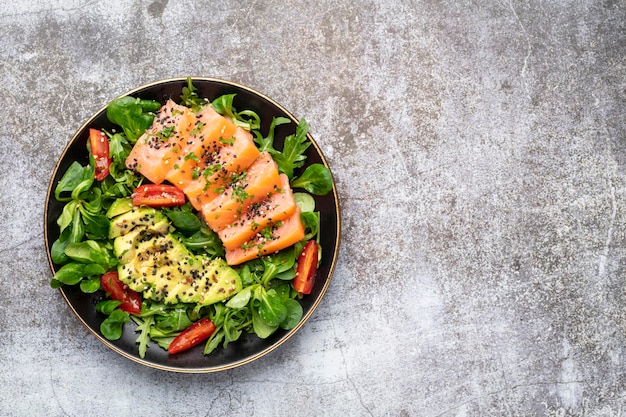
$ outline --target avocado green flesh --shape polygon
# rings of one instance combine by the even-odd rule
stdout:
[[[106,215],[109,219],[125,213],[130,211],[133,209],[133,205],[132,198],[128,197],[129,198],[120,198],[116,200],[112,203],[110,207],[107,211]]]
[[[166,216],[155,209],[144,207],[135,207],[130,211],[125,212],[111,219],[109,233],[109,238],[113,239],[127,234],[132,230],[139,226],[144,226],[148,230],[158,234],[166,234],[169,230],[169,221]]]
[[[185,303],[194,303],[204,306],[225,300],[241,290],[242,284],[239,275],[223,259],[193,254],[169,232],[169,222],[167,228],[159,227],[160,232],[155,231],[155,225],[161,222],[160,216],[167,220],[161,213],[152,209],[142,208],[135,211],[131,219],[127,212],[111,220],[111,229],[116,223],[121,231],[121,225],[136,223],[130,228],[123,227],[123,233],[114,239],[114,252],[120,261],[118,268],[119,279],[132,289],[143,294],[144,298],[168,304]],[[128,216],[121,220],[118,218]]]

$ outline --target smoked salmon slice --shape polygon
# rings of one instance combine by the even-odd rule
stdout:
[[[268,198],[257,203],[252,204],[246,212],[237,220],[220,231],[218,234],[224,246],[228,250],[234,250],[251,239],[268,225],[284,220],[292,215],[295,211],[297,206],[290,187],[288,177],[284,174],[280,174],[281,181],[280,188]]]
[[[305,229],[300,217],[300,209],[296,208],[295,212],[286,220],[277,222],[273,225],[268,225],[263,229],[253,238],[239,247],[232,250],[226,250],[225,258],[229,265],[237,265],[242,263],[262,256],[271,254],[288,247],[303,239],[305,234]]]
[[[199,211],[204,204],[217,197],[225,188],[228,183],[229,174],[233,173],[237,173],[247,169],[258,157],[260,153],[253,140],[251,133],[240,127],[237,127],[231,141],[221,147],[212,159],[205,161],[207,163],[202,168],[198,178],[189,182],[183,190],[187,196],[192,205]]]
[[[155,184],[163,182],[178,156],[181,150],[181,143],[186,140],[193,122],[193,113],[189,108],[177,104],[169,99],[156,114],[151,127],[137,140],[125,162],[128,168],[141,174]]]
[[[211,164],[221,147],[233,141],[232,137],[235,132],[235,126],[233,122],[217,113],[211,106],[206,106],[197,113],[188,137],[182,144],[182,148],[172,165],[172,169],[168,172],[165,178],[174,185],[184,191],[187,186],[201,175],[200,169]]]
[[[254,203],[264,200],[279,188],[281,183],[277,165],[269,153],[264,151],[259,156],[247,169],[236,175],[231,175],[231,182],[225,187],[224,192],[202,206],[200,211],[207,224],[213,231],[218,232],[236,220]]]

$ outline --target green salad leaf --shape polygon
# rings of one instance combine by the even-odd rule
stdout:
[[[305,153],[311,144],[307,137],[309,124],[301,118],[293,134],[286,136],[279,150],[275,145],[277,128],[292,121],[286,117],[277,117],[272,120],[266,137],[260,132],[261,120],[254,110],[237,111],[234,106],[235,94],[225,94],[210,101],[201,97],[189,77],[181,95],[181,103],[196,112],[207,105],[245,129],[250,131],[259,150],[269,152],[277,163],[279,170],[290,178],[291,187],[305,190],[293,194],[301,211],[301,219],[305,227],[305,239],[282,251],[247,262],[234,268],[241,278],[242,288],[227,301],[206,306],[181,303],[173,305],[142,299],[141,314],[131,314],[120,309],[120,301],[105,299],[96,305],[96,310],[106,317],[99,328],[103,336],[112,341],[121,337],[125,324],[132,320],[136,325],[138,355],[143,358],[152,341],[166,350],[174,338],[200,318],[209,318],[217,328],[203,346],[205,355],[238,340],[245,334],[253,333],[262,338],[267,338],[279,329],[292,330],[302,320],[303,310],[293,285],[299,255],[307,239],[319,239],[320,215],[315,209],[315,195],[322,195],[332,190],[332,180],[329,170],[323,164],[312,164],[299,174],[306,161]],[[59,237],[51,246],[51,258],[59,267],[50,284],[54,289],[66,285],[79,285],[82,292],[93,293],[102,289],[100,279],[103,274],[116,270],[119,261],[114,254],[109,232],[112,218],[133,209],[131,194],[144,178],[126,167],[125,162],[135,142],[152,124],[155,112],[162,106],[156,101],[123,96],[111,102],[106,111],[109,120],[122,129],[108,135],[111,160],[109,176],[96,182],[93,156],[85,167],[76,161],[70,165],[55,187],[55,198],[65,204],[58,219]],[[217,234],[207,226],[189,203],[180,206],[158,209],[169,221],[169,233],[195,254],[212,257],[224,257],[225,249]],[[200,159],[195,155],[188,154],[188,158]],[[229,145],[228,138],[222,144]]]
[[[154,119],[154,112],[158,111],[162,105],[158,102],[153,100],[147,100],[125,96],[115,100],[108,105],[106,111],[107,119],[122,128],[128,142],[135,143],[140,136],[151,126]]]
[[[305,170],[301,176],[293,179],[290,184],[294,188],[302,188],[314,195],[325,195],[332,190],[333,183],[331,174],[327,167],[321,164],[310,164]]]

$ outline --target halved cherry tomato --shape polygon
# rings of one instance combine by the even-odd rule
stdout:
[[[204,318],[194,323],[173,339],[169,346],[168,351],[171,355],[188,349],[208,339],[212,335],[216,328],[212,321],[207,318]]]
[[[116,271],[112,271],[105,274],[101,277],[101,284],[105,291],[110,294],[111,299],[122,303],[119,307],[123,310],[133,314],[137,314],[141,313],[141,299],[138,293],[131,289],[125,284],[120,281]]]
[[[185,196],[182,190],[179,189],[172,185],[160,184],[145,184],[136,188],[132,197],[133,199],[133,205],[138,206],[144,205],[151,207],[169,207],[181,205],[185,203]]]
[[[303,294],[310,294],[313,286],[318,264],[318,246],[316,240],[310,240],[304,247],[298,259],[298,263],[296,273],[294,280],[294,287],[297,292]]]
[[[108,176],[110,170],[111,158],[110,160],[109,142],[107,137],[104,132],[96,129],[89,129],[89,137],[91,150],[95,163],[95,180],[101,181]]]

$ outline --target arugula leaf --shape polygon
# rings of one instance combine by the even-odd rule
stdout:
[[[196,113],[206,102],[198,96],[197,90],[193,85],[192,81],[189,76],[186,81],[187,81],[187,86],[182,88],[181,100],[181,104],[191,108]]]
[[[132,149],[128,141],[125,136],[119,133],[116,133],[109,138],[109,146],[111,159],[113,164],[121,167],[125,166],[125,161],[129,154]]]
[[[219,97],[212,101],[211,105],[216,112],[232,120],[235,125],[242,127],[248,131],[252,131],[260,128],[260,118],[253,110],[245,110],[241,112],[237,112],[233,106],[233,102],[236,94],[227,94]]]
[[[204,355],[207,355],[214,351],[220,344],[224,338],[225,334],[223,329],[219,329],[213,333],[207,341],[204,350]]]
[[[286,137],[285,140],[282,152],[280,153],[273,154],[273,157],[277,164],[280,171],[288,176],[290,180],[293,178],[295,169],[303,166],[306,158],[305,152],[311,144],[311,142],[307,140],[307,135],[309,126],[305,119],[301,119],[296,128],[296,133]]]
[[[157,319],[156,328],[157,328],[165,333],[170,333],[180,331],[185,329],[191,325],[192,323],[188,317],[187,312],[185,308],[176,308],[171,311],[165,316],[161,318]]]
[[[200,230],[188,237],[182,237],[180,240],[185,246],[193,251],[201,251],[206,254],[212,256],[224,256],[225,250],[221,241],[216,233],[207,227],[203,225]]]
[[[267,137],[263,138],[259,131],[255,131],[255,136],[256,136],[254,140],[258,147],[261,152],[266,151],[273,155],[280,153],[274,149],[273,145],[275,134],[275,128],[280,125],[284,124],[291,123],[290,119],[283,117],[274,117],[271,122]]]
[[[139,345],[138,349],[140,357],[143,359],[144,357],[150,342],[150,329],[155,321],[154,316],[149,316],[144,319],[141,319],[133,315],[133,320],[138,324],[135,331],[140,333],[135,342]]]

